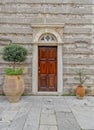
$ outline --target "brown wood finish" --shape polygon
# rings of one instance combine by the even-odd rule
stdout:
[[[57,91],[57,47],[50,47],[42,46],[38,48],[38,91]]]

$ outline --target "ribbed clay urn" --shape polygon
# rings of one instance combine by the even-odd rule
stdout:
[[[77,75],[78,76],[74,78],[77,79],[79,82],[79,84],[76,88],[76,97],[79,99],[83,99],[83,98],[85,95],[85,87],[83,85],[86,80],[87,78],[88,80],[88,78],[83,70],[84,69],[80,70],[76,73]]]
[[[78,85],[76,89],[76,97],[79,99],[83,99],[83,98],[85,95],[85,90],[84,86],[80,85]]]
[[[24,91],[24,88],[25,84],[24,86],[23,72],[23,68],[17,68],[16,66],[20,63],[26,60],[27,52],[27,50],[22,46],[15,44],[9,44],[5,46],[3,50],[3,59],[11,64],[8,64],[12,66],[11,67],[6,69],[5,83],[3,89],[3,90],[5,94],[8,98],[9,102],[18,102],[20,98]]]

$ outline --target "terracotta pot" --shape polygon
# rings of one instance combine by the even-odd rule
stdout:
[[[80,99],[84,99],[83,98],[85,95],[85,90],[84,86],[79,85],[78,87],[77,85],[76,92],[76,97]]]
[[[22,75],[12,76],[6,75],[5,80],[5,85],[3,89],[4,89],[4,92],[5,94],[8,98],[9,102],[15,102],[19,101],[21,95],[23,94],[24,90],[24,83],[23,76]]]

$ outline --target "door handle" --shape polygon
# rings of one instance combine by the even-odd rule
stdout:
[[[40,69],[39,68],[38,73],[40,73]]]
[[[40,73],[40,66],[38,69],[38,73]]]

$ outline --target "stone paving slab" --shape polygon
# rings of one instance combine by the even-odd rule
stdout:
[[[71,110],[66,102],[64,98],[56,98],[54,101],[54,108],[56,112],[71,112]]]
[[[12,121],[11,119],[12,122],[9,128],[7,129],[10,130],[20,130],[18,129],[23,130],[23,127],[25,123],[29,112],[30,112],[31,104],[27,103],[24,103],[21,108],[20,108],[15,116],[15,117]],[[13,113],[12,112],[12,114],[13,114]]]
[[[8,129],[8,128],[10,124],[10,122],[6,122],[0,121],[0,130],[6,129],[4,130]]]
[[[39,123],[41,111],[41,108],[33,106],[32,108],[31,106],[31,109],[28,115],[25,123],[24,126],[23,130],[38,130],[39,128]]]
[[[71,110],[72,110],[72,112],[74,115],[81,128],[81,129],[86,130],[94,130],[94,97],[86,97],[82,100],[79,100],[74,97],[68,99],[68,98],[67,96],[66,100],[69,105]]]
[[[50,114],[46,113],[48,114],[41,114],[40,120],[40,124],[45,125],[57,125],[56,117],[55,114]]]
[[[40,125],[39,130],[58,130],[57,126],[52,126],[44,125]]]
[[[54,114],[54,106],[52,105],[43,105],[41,113],[45,113],[43,114],[47,113]]]
[[[7,130],[8,128],[9,127],[5,128],[1,128],[0,130]]]
[[[79,100],[74,97],[68,96],[70,97],[60,96],[23,96],[19,102],[17,103],[9,103],[6,98],[7,97],[1,96],[0,97],[0,130],[83,130],[94,130],[94,97],[86,97],[82,100]]]
[[[82,129],[86,129],[87,130],[89,129],[94,130],[94,107],[80,107],[76,106],[72,108],[73,113],[77,120]]]
[[[87,106],[90,107],[88,106],[94,107],[94,102],[91,102],[91,98],[87,97],[85,97],[85,98],[81,100],[82,99],[78,99],[75,97],[64,97],[66,101],[66,102],[71,109],[73,106],[83,106],[81,107],[86,106]],[[90,99],[90,100],[89,101],[89,99]]]
[[[86,97],[88,101],[94,105],[94,96],[90,97]]]
[[[57,118],[59,130],[81,130],[80,127],[75,119],[74,115],[71,113],[66,112],[68,113],[61,112],[63,113],[60,112],[55,114],[57,115]]]

